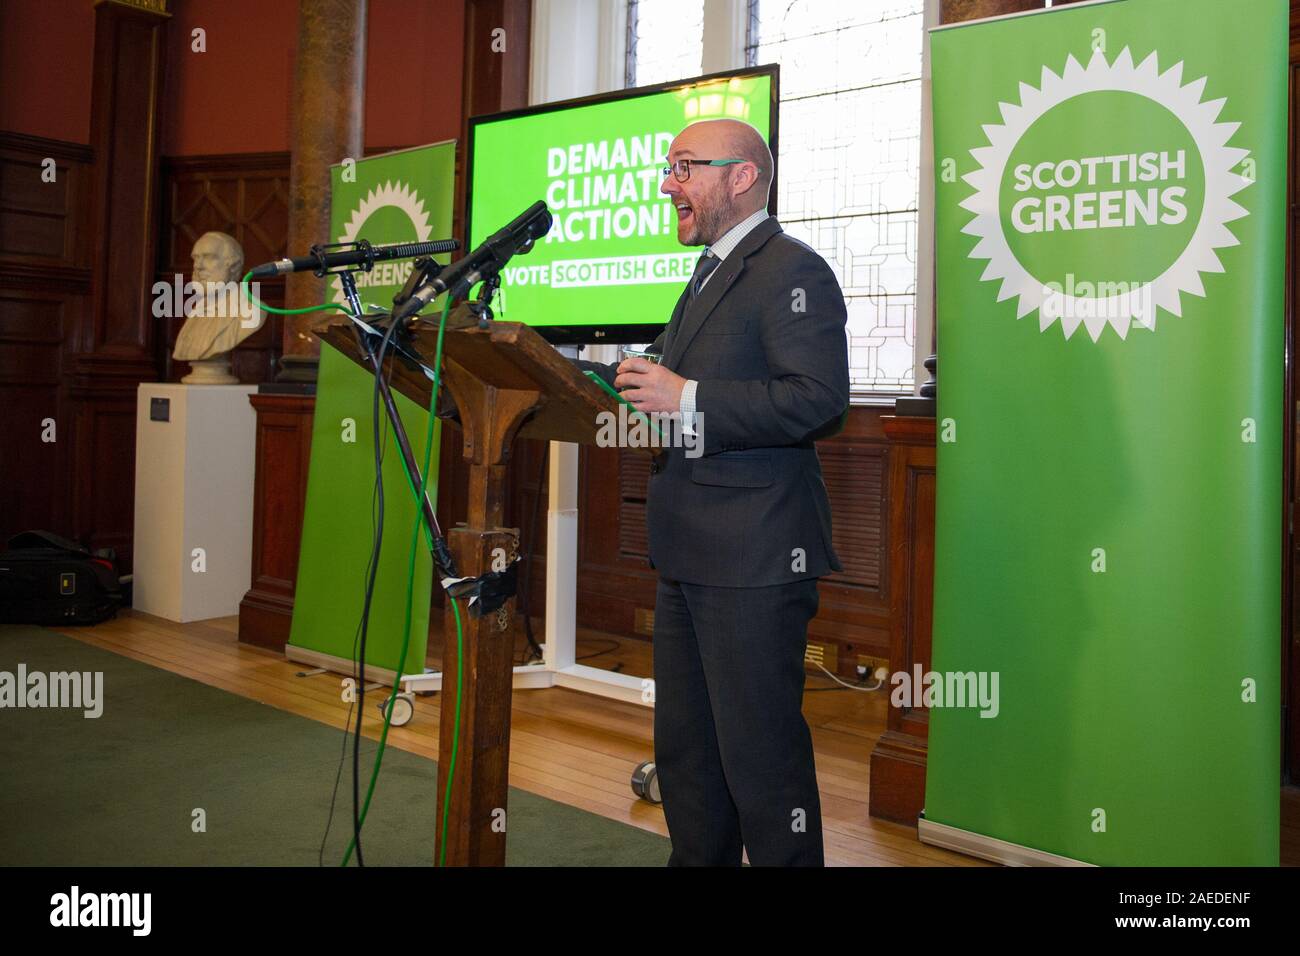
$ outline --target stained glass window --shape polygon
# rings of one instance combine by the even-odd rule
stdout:
[[[913,382],[923,23],[923,0],[861,0],[851,4],[820,0],[751,0],[747,64],[780,63],[778,214],[785,229],[820,252],[836,272],[847,300],[852,389],[857,394],[912,392]]]
[[[697,76],[702,73],[704,0],[628,0],[626,87],[651,85]]]
[[[745,64],[780,64],[778,215],[785,229],[817,250],[834,268],[846,297],[852,390],[856,397],[914,391],[916,274],[924,0],[747,0]],[[643,86],[701,74],[704,0],[628,0],[627,86]]]

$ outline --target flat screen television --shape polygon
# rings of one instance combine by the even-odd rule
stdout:
[[[473,248],[541,198],[555,217],[549,234],[502,269],[500,288],[492,306],[497,319],[528,323],[554,344],[651,342],[661,331],[702,249],[677,243],[675,209],[659,189],[669,144],[680,130],[695,120],[730,117],[744,120],[765,134],[774,155],[777,151],[778,65],[769,65],[472,118],[468,130],[466,248]],[[769,208],[776,210],[775,170]]]

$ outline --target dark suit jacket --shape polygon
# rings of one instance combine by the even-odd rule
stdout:
[[[652,467],[646,504],[651,564],[668,579],[713,586],[760,587],[817,577],[843,568],[832,546],[830,506],[813,440],[836,432],[850,401],[845,307],[841,290],[828,264],[809,246],[785,234],[773,216],[754,228],[715,270],[698,298],[687,309],[685,289],[653,350],[662,351],[664,365],[685,378],[698,380],[695,406],[703,456],[688,458],[683,448],[669,448]],[[578,361],[613,384],[617,365]]]

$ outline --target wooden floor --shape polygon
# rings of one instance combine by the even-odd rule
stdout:
[[[513,692],[509,776],[511,786],[666,836],[663,809],[636,799],[629,786],[634,766],[652,757],[652,709],[561,688]],[[885,724],[887,693],[821,689],[838,687],[831,680],[809,676],[804,711],[813,735],[822,805],[825,852],[828,865],[869,866],[987,866],[983,861],[919,843],[915,828],[873,820],[868,816],[869,755]],[[235,617],[182,625],[127,610],[115,620],[90,628],[62,630],[72,638],[341,729],[349,707],[342,701],[339,674],[298,677],[304,666],[287,662],[282,656],[237,643]],[[577,652],[585,665],[641,676],[651,675],[650,644],[580,631]],[[404,750],[437,759],[440,699],[419,696],[412,722],[390,730],[389,743]],[[377,738],[383,722],[368,696],[363,732]],[[439,667],[440,643],[436,634],[430,638],[430,666]],[[528,646],[522,634],[515,644],[521,664]]]
[[[509,779],[512,786],[646,830],[667,835],[662,809],[634,798],[628,782],[635,764],[652,757],[652,710],[562,688],[513,692]],[[885,725],[886,693],[839,690],[832,680],[809,676],[803,711],[812,731],[822,806],[827,865],[862,866],[988,866],[984,861],[920,844],[914,828],[875,820],[868,817],[869,755]],[[61,631],[72,638],[341,729],[348,709],[341,699],[340,675],[297,676],[304,669],[276,654],[237,643],[235,617],[183,625],[127,610],[114,620],[94,627]],[[638,676],[652,675],[650,644],[579,630],[578,653],[584,664]],[[389,742],[398,748],[437,759],[440,700],[436,697],[418,697],[414,718],[406,727],[390,729]],[[1281,788],[1281,862],[1300,866],[1300,787]],[[363,732],[376,738],[383,722],[368,700]],[[429,664],[440,667],[440,636],[430,635]],[[523,664],[529,647],[521,633],[516,640],[517,661]]]

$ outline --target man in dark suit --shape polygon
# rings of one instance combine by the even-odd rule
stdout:
[[[683,447],[669,448],[652,465],[646,502],[650,558],[659,575],[654,627],[655,759],[672,846],[670,865],[740,865],[743,847],[753,865],[822,865],[824,860],[819,799],[810,733],[801,712],[807,627],[818,607],[817,578],[842,568],[832,546],[830,507],[813,441],[838,429],[849,400],[845,303],[833,271],[812,248],[787,235],[766,211],[773,170],[771,152],[756,129],[735,120],[713,120],[691,124],[672,142],[662,188],[677,208],[679,242],[707,247],[666,328],[649,350],[663,355],[661,365],[633,357],[616,366],[578,363],[599,373],[644,413],[679,413],[698,438],[690,458]]]

